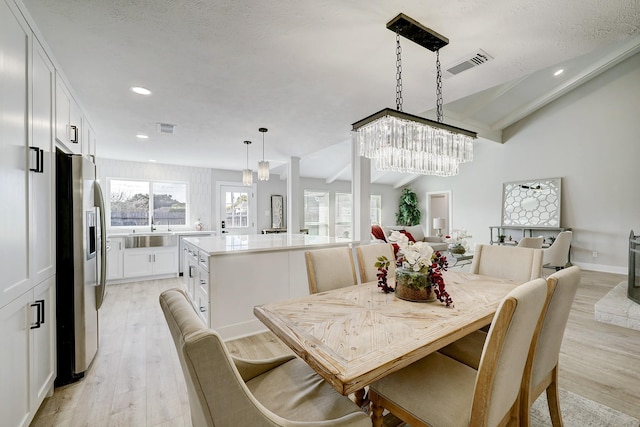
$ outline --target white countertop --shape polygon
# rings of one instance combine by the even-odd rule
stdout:
[[[211,230],[207,231],[185,230],[165,231],[157,230],[153,232],[149,231],[127,232],[107,232],[107,237],[125,237],[147,235],[172,235],[183,236],[192,235],[196,236],[205,234],[206,235],[212,235],[217,232]]]
[[[299,249],[311,247],[321,247],[342,246],[359,243],[350,239],[321,236],[315,236],[304,234],[286,234],[268,234],[264,235],[260,234],[250,235],[228,235],[204,237],[187,237],[185,240],[195,245],[201,250],[211,255],[218,255],[236,253],[280,250]]]

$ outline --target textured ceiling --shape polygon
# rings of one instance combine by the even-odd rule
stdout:
[[[499,136],[505,117],[541,92],[534,86],[520,88],[515,100],[504,97],[505,86],[501,86],[502,101],[496,97],[496,85],[513,85],[533,72],[597,51],[587,68],[615,46],[628,54],[639,45],[640,2],[636,0],[458,0],[352,1],[302,0],[255,1],[222,0],[23,0],[98,135],[99,157],[143,161],[153,158],[159,162],[238,170],[245,167],[245,139],[251,139],[250,165],[254,170],[262,155],[260,127],[267,127],[265,154],[275,172],[293,156],[301,157],[301,175],[333,179],[348,174],[350,124],[384,107],[395,107],[395,36],[384,25],[400,11],[449,38],[450,44],[441,50],[441,61],[445,66],[481,47],[496,59],[444,80],[445,104],[460,100],[450,113],[470,128]],[[403,44],[404,111],[420,115],[435,106],[435,54],[404,39]],[[175,135],[158,135],[156,122],[177,124]],[[128,88],[134,85],[146,86],[154,92],[150,97],[135,96]],[[488,111],[486,99],[498,100],[493,117],[477,116],[477,110]],[[387,180],[374,172],[379,182],[402,182],[402,176],[387,175]],[[485,91],[483,99],[473,98],[465,105],[463,98]],[[152,136],[148,141],[138,141],[134,135],[141,132]],[[533,78],[528,84],[542,84]]]

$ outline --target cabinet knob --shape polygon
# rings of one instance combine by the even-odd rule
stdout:
[[[202,306],[199,307],[200,312],[204,313],[205,311],[206,313],[206,308]]]

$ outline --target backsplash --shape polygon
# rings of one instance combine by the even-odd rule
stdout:
[[[212,222],[211,213],[212,201],[211,197],[212,193],[212,170],[207,168],[138,162],[98,158],[96,162],[97,166],[98,178],[102,185],[105,193],[109,191],[107,184],[107,178],[159,180],[187,182],[189,187],[189,215],[188,228],[193,229],[195,223],[199,218],[204,224],[206,230],[212,229]]]

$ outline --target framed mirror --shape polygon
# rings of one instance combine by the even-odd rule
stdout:
[[[503,184],[502,225],[552,227],[560,227],[561,201],[561,178],[547,178],[523,181],[507,182]]]
[[[271,212],[272,228],[285,228],[284,221],[284,201],[282,195],[271,195]]]

